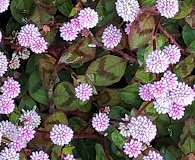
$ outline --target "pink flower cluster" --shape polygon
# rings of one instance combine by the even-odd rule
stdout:
[[[40,115],[39,117],[36,115],[34,110],[29,111],[27,112],[23,110],[23,114],[21,115],[19,119],[20,119],[23,125],[22,126],[13,124],[9,121],[1,121],[0,124],[0,142],[4,143],[5,148],[0,152],[0,159],[10,159],[19,160],[19,153],[22,149],[27,147],[27,143],[29,143],[34,137],[36,132],[35,129],[38,125],[38,121],[40,125],[39,119],[40,121]],[[33,152],[31,156],[29,157],[33,160],[39,160],[36,158],[40,157],[43,158],[40,160],[49,160],[49,156],[45,153],[42,151],[38,152]],[[2,139],[6,140],[6,143],[4,140],[3,142],[1,141]],[[24,122],[23,120],[25,119],[26,121]],[[28,123],[24,123],[27,122],[28,120]]]
[[[95,115],[92,119],[92,125],[95,130],[99,132],[105,131],[109,126],[110,124],[109,123],[110,119],[106,113],[99,113]]]
[[[76,39],[79,33],[85,28],[87,29],[92,28],[96,26],[98,22],[98,15],[96,11],[95,10],[88,7],[83,9],[78,13],[78,17],[71,19],[71,21],[66,23],[65,22],[61,28],[60,26],[60,35],[63,39],[63,40],[67,41],[71,41]]]
[[[90,99],[90,96],[94,95],[93,94],[93,90],[92,86],[86,83],[82,83],[78,85],[75,89],[75,96],[81,100],[84,101],[86,101]]]
[[[166,17],[167,18],[172,18],[176,15],[179,10],[179,4],[178,0],[157,0],[156,3],[156,7],[159,12],[161,15],[162,16]]]
[[[34,137],[34,135],[36,131],[30,126],[19,126],[15,125],[8,121],[1,121],[0,124],[0,132],[2,135],[4,137],[10,140],[11,142],[7,144],[9,148],[13,149],[15,151],[20,151],[21,149],[26,147],[28,142],[30,142]]]
[[[71,139],[72,141],[74,131],[69,127],[63,124],[55,124],[53,127],[51,132],[50,133],[50,137],[53,143],[59,145],[63,146],[70,143]]]
[[[117,29],[115,25],[114,27],[112,24],[110,25],[104,29],[102,36],[102,41],[105,47],[109,48],[107,49],[112,49],[117,46],[120,42],[122,38],[122,32],[121,34],[120,29]]]
[[[175,74],[171,73],[170,71],[166,71],[163,76],[160,80],[153,83],[149,83],[141,86],[139,90],[139,94],[142,99],[146,101],[150,101],[150,100],[154,99],[154,107],[159,114],[164,114],[168,113],[169,116],[174,119],[181,119],[184,114],[185,106],[190,105],[194,100],[194,92],[192,88],[183,82],[178,82],[178,79]]]
[[[175,45],[171,45],[171,44],[167,46],[161,51],[162,50],[156,50],[150,53],[149,54],[146,58],[146,70],[147,72],[158,73],[162,73],[166,71],[169,66],[169,64],[174,64],[178,62],[181,56],[180,49]]]
[[[115,2],[117,14],[124,19],[123,20],[123,21],[128,22],[133,22],[137,16],[139,12],[140,8],[139,4],[137,0],[118,0]]]
[[[37,27],[33,24],[28,24],[24,26],[22,26],[20,31],[17,36],[18,42],[21,46],[25,47],[29,47],[32,51],[33,52],[39,54],[37,53],[42,53],[46,51],[48,48],[48,44],[45,40],[41,35],[39,31],[38,27]]]
[[[155,126],[150,119],[145,116],[141,116],[135,117],[130,118],[128,115],[125,115],[125,118],[120,119],[124,122],[120,122],[119,125],[120,134],[121,134],[126,137],[130,137],[130,136],[134,139],[135,139],[144,143],[148,143],[152,141],[155,137],[157,132],[156,124]]]
[[[6,81],[4,81],[4,83],[2,87],[1,88],[2,95],[1,93],[0,98],[0,114],[8,114],[14,111],[15,107],[14,101],[13,99],[17,97],[19,95],[20,91],[20,84],[16,81],[12,78],[14,77],[8,77]]]
[[[10,0],[0,0],[0,13],[2,13],[6,11],[6,9],[7,11],[10,4]]]
[[[130,137],[130,140],[127,140],[124,145],[123,147],[124,151],[129,157],[130,158],[134,157],[134,158],[138,157],[139,154],[141,154],[141,151],[144,150],[144,146],[145,144],[149,144],[155,137],[157,132],[157,128],[156,125],[154,125],[150,119],[145,116],[141,116],[135,117],[130,118],[128,115],[125,115],[125,117],[121,119],[124,122],[120,122],[119,125],[120,134],[121,134],[129,139]]]

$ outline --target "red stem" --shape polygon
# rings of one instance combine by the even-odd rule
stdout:
[[[141,115],[141,114],[151,102],[153,102],[153,100],[151,101],[149,101],[139,110],[135,116],[136,118]]]

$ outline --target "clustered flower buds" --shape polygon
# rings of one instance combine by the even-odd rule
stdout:
[[[60,35],[63,39],[63,40],[67,41],[71,41],[76,39],[78,35],[84,28],[88,29],[92,28],[96,26],[98,22],[98,14],[95,10],[88,7],[83,9],[78,13],[78,17],[76,18],[71,19],[71,21],[66,23],[65,22],[61,28],[60,26]]]

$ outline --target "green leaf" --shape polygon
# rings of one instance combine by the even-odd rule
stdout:
[[[96,8],[97,13],[98,11],[99,20],[98,24],[102,26],[103,25],[108,24],[113,18],[114,17],[116,16],[115,5],[116,4],[112,2],[114,1],[104,0],[99,0],[97,5]]]
[[[157,118],[158,119],[154,119],[156,120],[154,121],[157,126],[158,131],[159,135],[163,137],[164,136],[169,134],[168,131],[168,129],[167,129],[170,124],[170,117],[169,119],[168,115],[164,114],[160,114]]]
[[[72,17],[76,15],[77,13],[77,8],[75,6],[71,11],[68,17]]]
[[[119,91],[121,98],[125,103],[130,104],[136,107],[139,107],[143,102],[139,95],[137,94],[139,94],[139,90],[140,84],[136,83],[135,83],[133,84],[132,84],[124,88],[119,90]]]
[[[113,106],[117,105],[121,101],[119,93],[118,94],[117,90],[111,89],[105,88],[107,89],[103,89],[99,94],[97,98],[97,101],[100,106]]]
[[[151,6],[155,5],[156,1],[157,0],[141,0],[139,1],[141,6]]]
[[[53,149],[52,147],[51,159],[54,160],[59,160],[59,153],[61,152],[62,148],[62,146],[56,145],[54,145]]]
[[[74,131],[79,132],[80,129],[87,125],[87,124],[84,120],[79,117],[72,117],[74,118],[70,118],[69,121],[69,125]]]
[[[189,46],[194,40],[194,38],[193,38],[195,35],[195,30],[191,28],[187,25],[186,25],[183,27],[182,34],[184,41],[186,44],[187,45]]]
[[[115,56],[111,55],[107,55],[97,59],[91,63],[86,72],[86,76],[93,82],[95,86],[105,86],[110,85],[119,81],[124,74],[125,72],[126,65],[127,63],[122,58]]]
[[[39,28],[42,28],[44,24],[46,24],[53,19],[55,18],[48,12],[49,11],[45,9],[40,7],[36,7],[32,14],[30,18],[30,20],[36,24]]]
[[[57,124],[63,124],[68,125],[68,120],[66,115],[62,111],[58,111],[56,112],[55,112],[52,114],[46,117],[45,122],[44,120],[44,125],[45,129],[50,130],[51,130],[54,125]]]
[[[19,122],[20,114],[17,112],[11,112],[13,113],[9,114],[9,119],[13,124],[17,124]]]
[[[91,40],[88,38],[82,38],[76,43],[75,43],[69,47],[67,51],[65,52],[64,53],[61,58],[60,57],[59,63],[71,64],[78,63],[84,63],[94,58],[96,52],[96,48],[87,46],[91,43]]]
[[[129,84],[134,76],[135,76],[135,74],[139,67],[138,64],[129,64],[126,68],[125,74],[126,82]]]
[[[140,80],[140,81],[144,83],[148,83],[154,81],[156,79],[156,75],[152,73],[147,72],[143,69],[145,68],[141,68],[139,69],[138,69],[135,75],[135,78]]]
[[[156,118],[157,118],[159,114],[158,113],[154,107],[154,104],[152,102],[148,105],[147,106],[146,108],[143,112],[143,114],[147,115],[153,122]],[[148,103],[149,102],[143,102],[143,103],[140,107],[140,109]]]
[[[38,71],[34,71],[30,76],[29,81],[29,87],[28,91],[29,91],[31,97],[36,101],[47,106],[48,104],[48,95],[47,90],[44,89],[41,82],[40,76]]]
[[[95,146],[96,152],[96,160],[107,160],[107,157],[106,156],[103,148],[102,145],[101,145],[97,143]]]
[[[72,140],[72,143],[75,147],[75,149],[80,157],[84,160],[89,160],[89,155],[87,151],[86,145],[84,144],[82,139],[78,139],[76,140]]]
[[[26,20],[29,15],[30,11],[34,5],[34,1],[32,0],[27,0],[29,1],[23,0],[12,0],[10,5],[11,13],[15,20],[19,22],[20,23],[25,23]]]
[[[194,57],[195,59],[194,54],[191,54],[183,60],[181,61],[175,66],[174,71],[176,74],[183,78],[188,77],[186,76],[190,75],[193,70],[195,66],[194,59]]]
[[[49,44],[49,45],[52,44],[55,39],[56,35],[58,30],[56,28],[52,28],[49,32],[46,33],[45,38],[46,42],[50,43]]]
[[[18,23],[13,17],[13,15],[9,20],[7,24],[6,25],[6,36],[7,36],[11,35],[13,31],[20,30],[21,26],[22,25]]]
[[[66,156],[68,154],[72,154],[72,152],[75,147],[73,146],[68,145],[63,148],[63,152]]]
[[[189,15],[185,17],[185,21],[189,24],[192,29],[195,29],[195,10],[193,10]]]
[[[171,153],[167,148],[163,147],[160,151],[162,156],[163,156],[163,160],[177,160],[174,155],[174,154]]]
[[[189,118],[187,119],[186,119],[184,127],[182,133],[180,137],[179,147],[182,151],[185,154],[189,154],[187,153],[194,152],[195,150],[195,118]]]
[[[148,16],[144,14],[140,17],[140,19],[137,23],[133,23],[133,25],[131,27],[131,31],[129,35],[128,36],[128,43],[131,50],[137,49],[138,48],[148,43],[148,41],[152,38],[153,30],[155,27],[155,21],[153,16]]]
[[[67,1],[63,1],[65,2],[57,6],[58,10],[64,15],[68,17],[70,14],[74,6],[71,0],[65,0]]]
[[[55,89],[53,97],[54,102],[57,108],[61,109],[65,111],[69,111],[77,109],[79,104],[79,101],[75,96],[74,86],[71,83],[67,82],[62,82],[58,84]]]
[[[183,123],[177,123],[175,124],[171,124],[168,128],[169,135],[172,139],[175,144],[179,144],[177,143],[179,142],[181,133],[182,133]]]
[[[125,137],[120,134],[118,130],[115,130],[111,135],[112,141],[120,148],[122,148],[126,140]]]
[[[27,63],[26,69],[26,73],[31,74],[36,70],[40,69],[39,68],[38,66],[39,62],[39,58],[43,58],[46,56],[43,54],[34,54],[32,55],[31,55]]]
[[[180,19],[184,18],[192,11],[195,4],[195,1],[193,0],[182,0],[184,1],[180,1],[179,6],[179,11],[175,17],[173,18],[176,19]]]
[[[18,108],[18,110],[23,110],[21,109],[29,110],[33,109],[33,108],[36,104],[36,102],[29,96],[25,94],[26,95],[23,95],[19,105]]]
[[[116,119],[120,119],[126,116],[125,115],[125,114],[129,115],[129,111],[120,106],[113,106],[115,107],[111,107],[109,115],[110,118]]]

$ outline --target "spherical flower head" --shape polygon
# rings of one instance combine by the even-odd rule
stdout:
[[[0,72],[0,77],[4,77],[3,76],[8,69],[8,61],[6,55],[5,56],[3,52],[0,52],[0,69],[1,67]]]
[[[53,143],[59,145],[64,146],[62,145],[70,144],[68,143],[72,140],[74,131],[69,127],[63,124],[60,124],[56,125],[56,124],[52,127],[52,131],[50,133],[50,137]]]
[[[20,66],[20,61],[19,57],[15,52],[14,54],[13,52],[12,57],[9,63],[9,67],[10,69],[14,69],[14,70],[19,68]]]
[[[70,20],[70,22],[72,26],[75,30],[80,32],[83,28],[83,27],[78,18],[74,18]]]
[[[95,115],[96,116],[92,118],[92,125],[95,130],[99,132],[104,131],[108,128],[110,124],[109,123],[110,119],[106,113],[99,113]]]
[[[179,4],[178,0],[157,0],[156,3],[156,7],[158,11],[161,15],[162,16],[166,17],[167,18],[173,18],[179,10]]]
[[[86,83],[82,83],[78,85],[75,89],[75,96],[81,100],[84,101],[86,101],[90,99],[90,96],[94,95],[93,94],[93,90],[92,86]]]
[[[169,66],[169,59],[167,55],[163,52],[160,50],[154,50],[156,51],[152,51],[146,58],[146,71],[148,72],[157,73],[161,73],[166,71]]]
[[[8,146],[8,147],[13,149],[18,152],[22,150],[20,149],[26,148],[27,144],[27,143],[22,137],[18,137],[17,139],[11,142]]]
[[[0,43],[2,40],[2,32],[0,30]]]
[[[126,23],[125,31],[128,36],[129,32],[130,34],[132,23]]]
[[[125,113],[125,117],[120,120],[124,121],[125,122],[120,122],[119,125],[118,129],[120,130],[120,134],[124,136],[125,137],[130,137],[130,131],[127,125],[128,125],[129,121],[130,121],[130,117],[126,114]]]
[[[3,160],[19,160],[19,155],[20,157],[19,153],[17,153],[14,149],[5,147],[2,151],[1,149],[0,155],[0,159]]]
[[[176,88],[175,88],[170,92],[170,96],[173,103],[174,102],[177,104],[184,106],[190,105],[194,100],[194,93],[192,88],[183,82],[179,82]]]
[[[152,93],[155,98],[161,97],[165,97],[166,96],[168,91],[165,83],[162,82],[164,81],[159,80],[161,81],[155,81],[152,85],[151,83],[150,92]]]
[[[133,22],[137,16],[140,9],[140,8],[139,4],[137,0],[117,0],[117,2],[115,2],[117,14],[124,19],[123,20],[123,21],[128,22]]]
[[[122,34],[119,28],[118,30],[115,25],[114,27],[111,23],[111,25],[105,28],[102,35],[102,41],[105,47],[109,48],[107,49],[112,49],[117,46],[120,42],[122,38]]]
[[[8,97],[4,95],[0,95],[0,114],[9,114],[13,112],[15,108],[14,100],[9,97]]]
[[[129,156],[129,158],[135,157],[134,158],[138,157],[139,154],[141,154],[142,147],[142,143],[136,140],[132,139],[131,140],[125,143],[123,147],[124,151],[125,154]]]
[[[171,99],[169,95],[169,93],[167,93],[167,95],[163,97],[161,97],[155,98],[157,99],[153,102],[154,106],[154,107],[159,114],[166,114],[167,113],[172,102]]]
[[[169,59],[169,63],[172,64],[177,64],[175,63],[179,62],[181,55],[180,49],[175,45],[171,45],[171,44],[167,46],[165,46],[165,49],[164,47],[163,52],[167,55]]]
[[[7,11],[10,4],[10,0],[0,0],[0,13],[2,13],[6,11],[6,9]]]
[[[3,86],[1,88],[2,92],[5,97],[11,98],[15,98],[19,95],[20,91],[20,86],[19,82],[14,80],[13,77],[8,77],[10,78],[7,78],[6,82],[5,80]]]
[[[48,41],[47,43],[43,37],[36,37],[34,41],[32,43],[30,47],[31,51],[37,54],[40,54],[44,52],[48,49]]]
[[[76,160],[74,157],[74,155],[69,154],[63,158],[65,159],[63,160]]]
[[[23,113],[21,115],[19,119],[20,121],[21,122],[25,124],[23,125],[32,126],[32,128],[36,128],[40,125],[41,121],[41,117],[39,116],[35,110],[26,110],[28,111],[22,110]]]
[[[0,124],[0,131],[3,137],[5,137],[12,141],[15,141],[13,140],[17,139],[18,135],[18,130],[16,126],[10,122],[8,121],[1,121]]]
[[[139,141],[146,143],[148,143],[155,138],[157,131],[156,125],[154,125],[150,119],[145,116],[138,116],[137,118],[133,117],[132,118],[129,124],[128,125],[129,131],[130,129],[130,134],[133,138],[138,140]]]
[[[177,79],[176,74],[171,73],[171,71],[166,71],[161,79],[161,81],[164,85],[165,88],[170,91],[176,87],[177,87],[178,81],[178,77]]]
[[[150,150],[147,156],[145,155],[143,156],[143,160],[163,160],[163,158],[158,152],[154,151],[152,151]]]
[[[36,132],[32,126],[22,126],[24,127],[21,127],[17,130],[19,130],[19,137],[22,137],[23,141],[24,141],[28,142],[34,138],[34,135]]]
[[[78,14],[78,19],[80,23],[82,26],[82,28],[88,28],[86,29],[92,28],[96,26],[98,22],[98,14],[95,10],[88,7],[86,8],[85,8],[81,10],[80,11]]]
[[[41,150],[42,151],[38,151],[32,152],[32,156],[31,154],[30,157],[31,159],[29,160],[50,160],[49,157],[49,155]]]
[[[152,101],[150,100],[154,99],[153,93],[151,91],[152,84],[148,83],[149,84],[142,85],[139,89],[139,94],[141,98],[145,101]]]
[[[169,117],[170,117],[175,120],[178,119],[178,120],[182,118],[184,114],[185,108],[184,106],[176,104],[177,103],[174,103],[170,105],[168,112]]]
[[[18,41],[19,44],[24,47],[30,47],[36,38],[40,36],[41,35],[39,31],[38,27],[37,27],[33,24],[28,24],[22,27],[21,28],[20,32],[19,32],[17,37]]]
[[[79,33],[77,29],[74,28],[74,25],[68,22],[69,23],[64,23],[62,27],[61,26],[59,30],[60,32],[60,37],[64,38],[62,39],[66,41],[71,41],[75,40],[78,35],[78,33]]]

